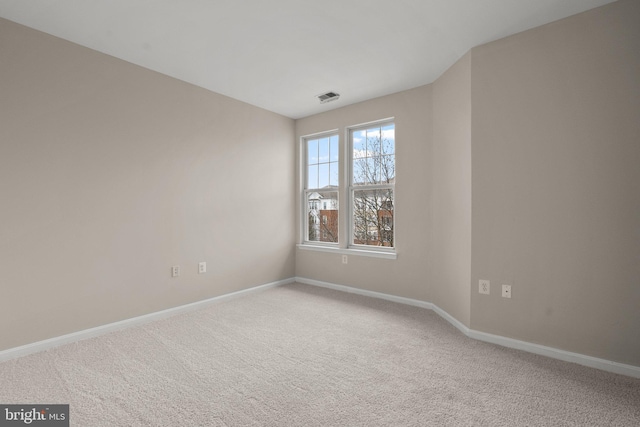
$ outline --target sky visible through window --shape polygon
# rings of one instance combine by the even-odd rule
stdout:
[[[319,189],[331,186],[338,186],[339,182],[339,140],[338,135],[324,137],[307,141],[307,169],[308,173],[307,180],[307,189]]]
[[[354,131],[352,135],[353,145],[353,184],[371,184],[390,183],[395,177],[395,125],[393,123],[383,126]]]

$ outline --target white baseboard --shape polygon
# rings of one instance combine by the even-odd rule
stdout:
[[[305,284],[337,290],[344,292],[357,294],[370,297],[387,300],[400,303],[429,309],[433,309],[433,305],[434,304],[418,300],[402,297],[366,290],[316,280],[299,277],[295,277],[295,282]]]
[[[563,350],[501,336],[473,330],[470,330],[468,336],[475,339],[540,355],[560,360],[575,363],[609,372],[628,376],[636,378],[640,378],[640,367],[621,363]]]
[[[554,348],[473,330],[467,327],[445,311],[432,303],[376,292],[300,277],[296,277],[295,281],[299,283],[322,287],[365,296],[387,300],[403,304],[420,307],[432,310],[450,323],[468,337],[482,341],[520,350],[556,359],[574,363],[614,373],[636,378],[640,378],[640,367],[620,363]]]
[[[435,304],[423,301],[326,282],[300,277],[295,277],[262,285],[196,302],[100,326],[2,351],[0,351],[0,362],[43,351],[62,345],[75,342],[94,337],[190,311],[212,304],[275,287],[296,282],[390,301],[435,311],[440,316],[450,323],[466,336],[474,339],[549,357],[631,377],[640,378],[640,367],[620,363],[545,346],[473,330],[463,324]]]
[[[18,347],[8,349],[0,352],[0,362],[43,351],[66,344],[75,342],[95,337],[134,326],[169,317],[182,313],[195,310],[214,303],[218,303],[227,300],[248,294],[291,283],[296,281],[292,278],[287,279],[253,287],[204,300],[144,315],[108,324],[48,339]]]

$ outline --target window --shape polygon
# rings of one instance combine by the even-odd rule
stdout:
[[[361,125],[345,128],[345,143],[340,143],[338,130],[306,136],[301,139],[300,171],[302,184],[301,205],[301,243],[299,247],[306,250],[351,253],[381,258],[396,259],[395,222],[395,128],[394,119],[390,118]],[[339,201],[348,208],[341,213],[339,207]]]
[[[339,212],[338,208],[339,190],[339,140],[337,134],[304,139],[305,175],[304,202],[305,208],[305,242],[315,242],[338,243],[338,228]]]
[[[394,198],[395,176],[395,127],[393,122],[385,122],[379,124],[350,129],[349,135],[351,151],[350,168],[350,200],[351,222],[350,227],[351,233],[351,245],[361,245],[394,248]]]

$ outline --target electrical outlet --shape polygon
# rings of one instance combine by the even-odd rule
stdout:
[[[479,293],[489,295],[490,293],[490,281],[488,280],[479,280]]]
[[[178,266],[173,266],[171,269],[171,276],[174,277],[178,277],[180,274],[180,267]]]
[[[198,273],[201,274],[206,273],[206,262],[200,262],[198,265]]]
[[[507,298],[511,298],[511,286],[509,285],[504,285],[503,283],[502,288],[502,297]]]
[[[348,256],[346,255],[342,255],[342,264],[348,264]]]

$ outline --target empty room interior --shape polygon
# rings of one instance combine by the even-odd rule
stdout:
[[[152,2],[0,1],[0,404],[69,404],[71,425],[633,425],[640,422],[640,2],[635,0],[451,1],[298,2],[158,1]],[[151,409],[165,418],[150,421],[145,411]]]

